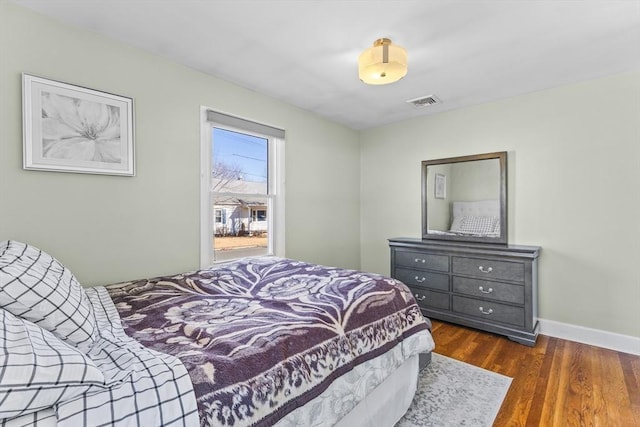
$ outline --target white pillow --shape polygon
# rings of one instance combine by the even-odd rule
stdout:
[[[458,232],[460,231],[460,227],[462,223],[462,221],[464,217],[462,216],[457,216],[459,217],[454,217],[449,231],[454,232]]]
[[[51,256],[30,245],[10,240],[0,243],[0,307],[45,329],[52,332],[65,341],[88,348],[92,344],[95,330],[95,319],[92,307],[82,287],[72,273]]]
[[[494,232],[495,223],[498,221],[498,217],[489,216],[467,216],[463,217],[458,231],[465,233],[485,235],[483,234],[489,234]]]
[[[104,376],[94,363],[81,351],[63,342],[51,333],[28,321],[18,317],[5,310],[0,309],[0,419],[19,416],[50,407],[60,401],[75,397],[85,392],[93,386],[102,386],[105,382]]]

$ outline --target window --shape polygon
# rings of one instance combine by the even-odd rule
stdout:
[[[226,222],[225,209],[215,209],[215,223],[218,224],[225,224]]]
[[[252,212],[252,220],[255,221],[266,221],[267,219],[267,210],[263,209],[253,209]]]
[[[202,142],[201,266],[205,267],[217,261],[270,254],[284,256],[284,241],[283,142],[284,132],[274,128],[204,109],[203,113]]]

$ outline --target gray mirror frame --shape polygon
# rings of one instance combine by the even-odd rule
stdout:
[[[508,244],[508,227],[507,204],[507,151],[497,152],[447,158],[422,161],[422,238],[430,240],[443,240],[461,242],[468,242],[498,244]],[[500,198],[499,196],[501,221],[500,222],[500,237],[495,237],[447,235],[428,233],[427,194],[427,166],[483,160],[488,160],[490,159],[498,159],[500,167]]]

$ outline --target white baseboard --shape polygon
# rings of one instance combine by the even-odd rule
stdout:
[[[544,319],[539,319],[540,334],[563,339],[605,348],[636,355],[640,355],[640,338],[601,330],[593,329],[575,325]]]

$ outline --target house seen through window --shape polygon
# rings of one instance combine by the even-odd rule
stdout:
[[[213,241],[214,259],[217,261],[242,257],[267,254],[269,246],[269,224],[268,220],[270,207],[269,180],[269,139],[260,136],[214,127],[212,134],[211,190],[213,207]]]

